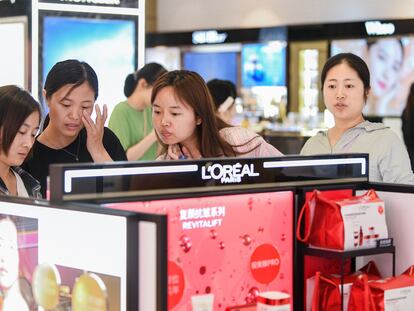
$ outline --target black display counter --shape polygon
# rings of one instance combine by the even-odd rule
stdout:
[[[280,291],[291,295],[291,310],[305,310],[306,279],[318,271],[329,273],[350,272],[370,259],[367,253],[375,253],[375,261],[385,276],[400,273],[414,262],[414,256],[409,239],[413,230],[410,224],[414,188],[410,186],[369,183],[368,156],[364,154],[305,156],[291,156],[276,158],[233,158],[148,162],[118,162],[103,164],[51,165],[50,191],[51,203],[27,200],[32,209],[41,211],[38,228],[55,223],[49,231],[39,230],[37,262],[51,262],[61,269],[67,266],[100,275],[116,275],[123,280],[118,300],[128,310],[185,310],[202,301],[211,301],[214,311],[242,305],[251,306],[261,291]],[[375,189],[379,197],[385,201],[389,235],[394,238],[394,247],[341,257],[345,265],[329,258],[337,256],[310,249],[295,239],[297,218],[306,196],[315,189],[322,191],[338,191],[345,195],[360,194],[371,188]],[[0,213],[28,217],[35,215],[28,210],[5,207],[0,203]],[[99,225],[106,217],[119,217],[125,226],[111,224]],[[84,266],[75,254],[84,253],[83,257],[99,264],[95,267]],[[57,213],[62,213],[61,217],[53,221],[45,220]],[[54,236],[54,232],[69,232],[69,227],[74,233]],[[78,213],[93,214],[93,219],[87,216],[73,217]],[[58,247],[47,256],[41,255],[54,247]],[[348,259],[354,256],[364,255],[361,260]],[[129,259],[119,266],[122,256]],[[4,198],[4,202],[12,201],[21,199]],[[99,263],[109,261],[105,269]],[[61,243],[49,242],[46,236]],[[113,261],[101,258],[120,257]],[[89,240],[88,236],[93,236],[95,240]],[[69,286],[71,295],[74,289]]]

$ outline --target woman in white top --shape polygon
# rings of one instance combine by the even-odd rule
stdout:
[[[366,63],[359,57],[350,53],[341,53],[330,58],[325,64],[321,73],[321,78],[324,101],[327,108],[334,116],[335,124],[331,129],[319,133],[307,141],[301,151],[301,155],[310,155],[332,153],[369,153],[369,180],[374,182],[403,183],[414,184],[414,176],[412,171],[408,154],[403,142],[392,130],[386,127],[381,123],[372,123],[365,120],[362,114],[370,89],[370,74]]]
[[[40,118],[40,105],[28,92],[14,85],[8,85],[0,87],[0,187],[0,194],[27,197],[41,198],[40,189],[40,184],[29,174],[19,167],[23,162],[29,153],[39,130]]]

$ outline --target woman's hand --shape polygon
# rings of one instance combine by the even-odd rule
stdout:
[[[177,144],[172,144],[174,145],[169,145],[167,150],[167,154],[170,159],[173,160],[187,159],[186,155],[182,152],[180,146]]]
[[[179,144],[172,144],[174,145],[169,145],[167,150],[167,154],[172,160],[191,159],[198,159],[202,158],[201,154],[200,154],[199,150],[190,150],[184,146],[180,146]]]
[[[103,106],[103,110],[102,114],[98,105],[95,105],[96,118],[95,123],[92,119],[89,114],[85,111],[83,113],[82,120],[86,130],[87,134],[87,148],[92,157],[95,162],[103,162],[112,160],[109,155],[105,149],[103,144],[104,126],[105,122],[107,118],[107,106],[105,105]]]

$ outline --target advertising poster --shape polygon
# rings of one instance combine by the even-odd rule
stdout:
[[[114,311],[126,311],[125,291],[126,287],[126,247],[125,222],[115,216],[94,214],[25,205],[0,202],[0,311],[29,311],[40,310],[67,311],[75,310]],[[108,249],[116,250],[117,255],[108,256]],[[106,234],[109,225],[114,231]]]
[[[27,48],[26,37],[25,33],[27,27],[25,19],[6,17],[8,18],[0,18],[0,41],[8,44],[3,44],[0,53],[0,68],[3,68],[0,72],[0,85],[14,84],[24,88],[27,88],[27,62],[25,53]]]
[[[414,81],[414,37],[394,37],[346,40],[334,40],[331,44],[331,56],[339,53],[350,52],[358,55],[366,62],[370,71],[371,82],[371,89],[364,112],[367,116],[401,116],[407,100],[411,85]]]
[[[261,43],[253,44],[247,44],[242,46],[242,84],[244,87],[263,86],[286,86],[286,41],[274,41],[266,44]]]
[[[123,92],[124,82],[127,75],[135,70],[135,57],[136,27],[133,20],[109,19],[93,19],[76,17],[54,16],[45,16],[43,24],[42,66],[43,86],[48,73],[55,63],[68,59],[76,59],[87,62],[95,71],[98,77],[99,83],[99,96],[96,102],[108,105],[108,117],[114,106],[125,98]],[[44,109],[49,110],[45,105]]]
[[[0,306],[0,310],[30,310],[34,305],[34,301],[32,293],[31,286],[33,272],[38,263],[38,252],[37,241],[38,223],[37,219],[22,217],[18,217],[11,215],[0,214]]]
[[[107,205],[112,208],[168,214],[168,298],[169,310],[180,311],[203,310],[223,310],[227,308],[254,304],[260,291],[279,291],[292,295],[293,263],[292,231],[293,197],[292,192],[276,192],[189,198],[143,202],[120,203]],[[200,309],[202,305],[205,309]]]

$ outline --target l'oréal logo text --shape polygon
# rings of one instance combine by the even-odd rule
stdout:
[[[254,164],[243,164],[237,163],[233,165],[224,165],[217,163],[210,166],[202,167],[202,179],[205,180],[211,179],[218,180],[222,183],[240,183],[243,177],[246,176],[252,177],[259,176],[259,173],[254,171]]]

